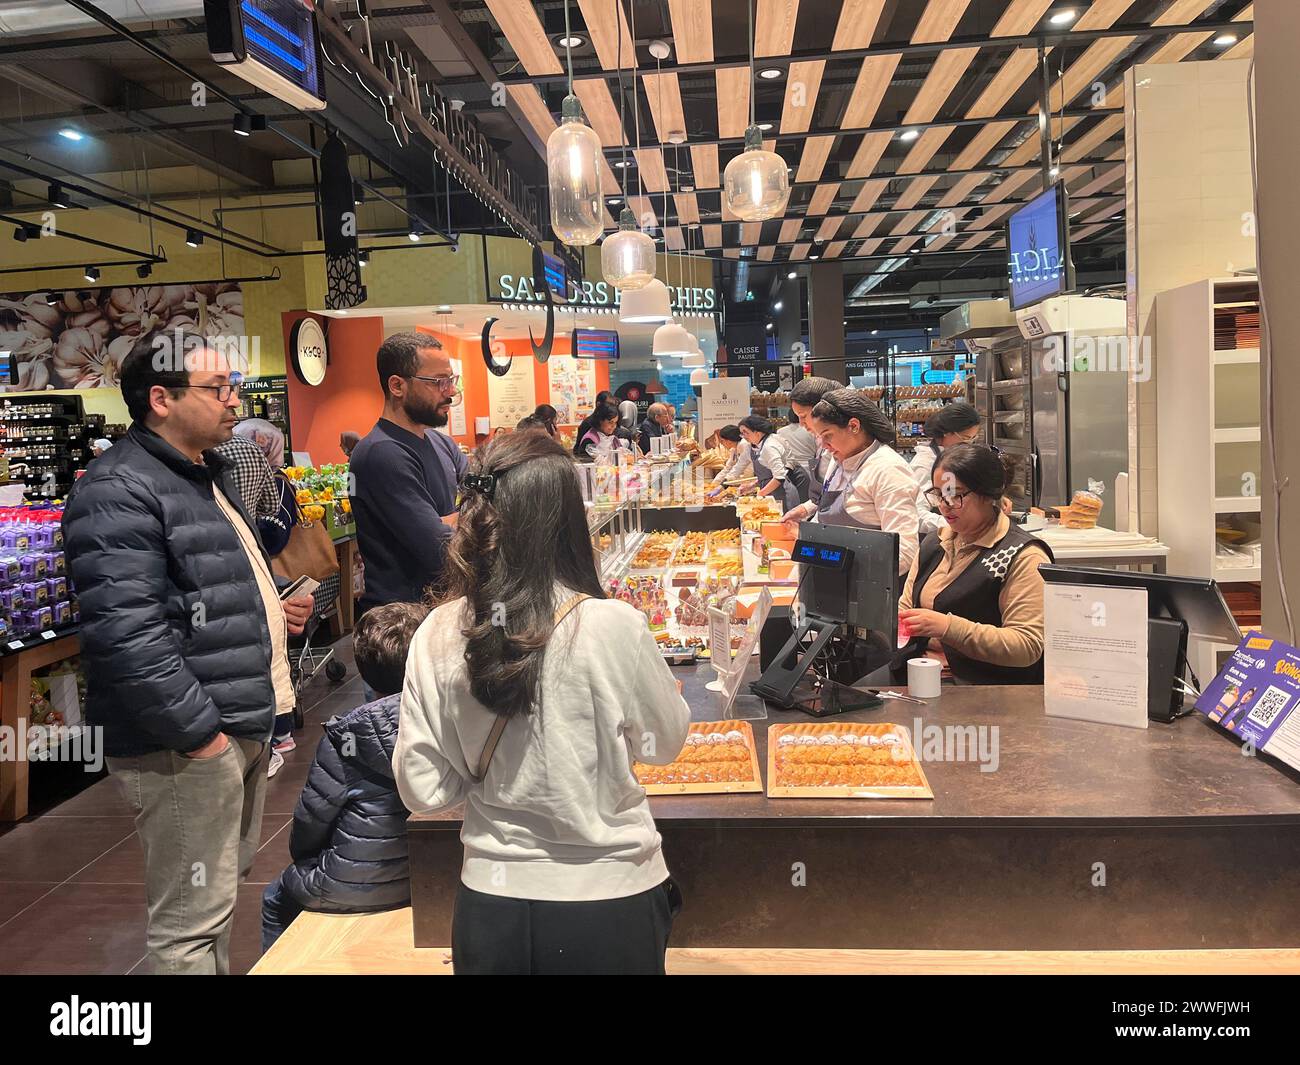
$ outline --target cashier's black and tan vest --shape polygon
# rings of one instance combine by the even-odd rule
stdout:
[[[1005,535],[990,547],[984,548],[948,586],[936,597],[933,608],[937,613],[957,615],[978,624],[1001,626],[1003,622],[999,599],[1002,588],[1013,561],[1023,549],[1031,545],[1040,548],[1051,562],[1054,558],[1049,546],[1012,523]],[[953,675],[959,680],[972,684],[1043,684],[1043,666],[1041,658],[1029,667],[1003,666],[970,658],[947,644],[942,645]],[[920,549],[912,596],[914,606],[920,607],[925,583],[938,567],[944,554],[938,531],[927,536]]]

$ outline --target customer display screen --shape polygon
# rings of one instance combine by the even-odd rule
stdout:
[[[314,96],[323,97],[320,83],[321,72],[316,61],[316,28],[312,6],[297,0],[241,0],[240,8],[245,44],[249,55]]]
[[[832,569],[841,569],[845,567],[851,554],[843,548],[833,547],[800,541],[795,546],[794,557],[795,561],[805,564]]]
[[[618,359],[620,350],[618,333],[614,331],[586,329],[577,329],[573,331],[572,350],[574,357],[597,360],[614,361]]]
[[[1072,287],[1068,242],[1067,207],[1063,183],[1057,183],[1012,214],[1007,225],[1008,273],[1010,285],[1010,307],[1017,310],[1069,291]]]

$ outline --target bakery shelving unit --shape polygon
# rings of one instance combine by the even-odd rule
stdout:
[[[1238,566],[1220,550],[1220,541],[1258,540],[1261,503],[1260,361],[1258,343],[1258,282],[1252,278],[1233,277],[1201,280],[1159,294],[1156,303],[1157,376],[1158,514],[1160,539],[1170,547],[1168,569],[1173,574],[1213,578],[1224,584],[1253,583],[1257,594],[1261,571],[1258,560]],[[1203,683],[1216,671],[1208,654],[1196,667]]]

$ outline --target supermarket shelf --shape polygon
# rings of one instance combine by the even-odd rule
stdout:
[[[1220,350],[1214,351],[1214,365],[1235,365],[1258,364],[1260,360],[1260,352],[1258,348],[1250,349]]]
[[[1262,508],[1262,496],[1230,496],[1228,497],[1215,497],[1214,502],[1214,513],[1259,513]]]
[[[79,622],[47,630],[43,632],[23,637],[17,637],[6,640],[0,640],[0,658],[10,655],[49,643],[54,640],[66,636],[76,634],[80,627]]]
[[[1219,428],[1214,430],[1214,443],[1260,442],[1261,437],[1260,427],[1238,427],[1236,428]]]

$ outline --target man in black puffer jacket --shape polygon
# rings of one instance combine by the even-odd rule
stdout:
[[[409,904],[410,892],[406,822],[409,815],[397,791],[391,764],[398,731],[399,705],[409,644],[429,609],[419,603],[392,603],[371,609],[357,624],[354,637],[355,664],[365,683],[382,697],[328,722],[295,812],[290,841],[292,864],[264,891],[262,917],[263,950],[267,951],[300,912],[355,913],[391,909]]]
[[[239,880],[250,867],[258,845],[266,783],[266,752],[276,708],[292,707],[294,697],[285,650],[287,631],[300,632],[313,607],[310,595],[281,604],[270,568],[225,462],[209,450],[230,438],[238,405],[240,375],[206,339],[177,332],[141,338],[121,365],[122,393],[133,420],[125,439],[93,464],[71,493],[62,522],[71,576],[81,604],[81,657],[87,678],[87,720],[101,730],[109,767],[137,812],[136,824],[145,855],[149,953],[155,973],[227,973],[228,947]]]

